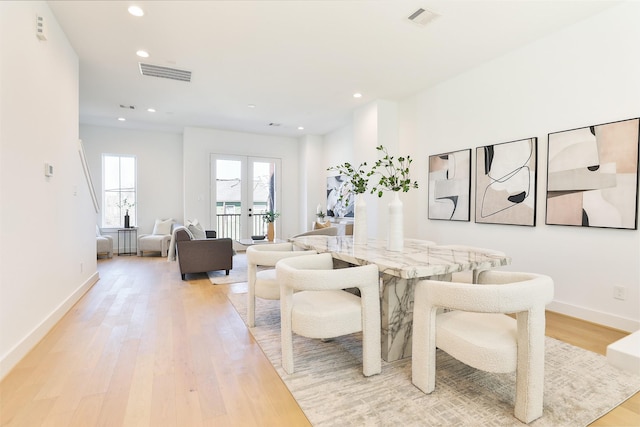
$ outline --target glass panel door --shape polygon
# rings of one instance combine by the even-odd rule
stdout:
[[[266,225],[263,219],[264,213],[270,210],[277,210],[280,184],[280,160],[263,158],[214,154],[211,159],[212,193],[212,224],[216,224],[217,237],[229,237],[236,240],[247,239],[254,235],[266,235]]]

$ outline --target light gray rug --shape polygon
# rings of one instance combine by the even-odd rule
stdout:
[[[367,378],[363,377],[361,363],[361,334],[355,334],[324,342],[294,335],[294,360],[296,372],[290,375],[285,374],[281,367],[279,301],[257,299],[256,326],[251,332],[311,422],[315,426],[525,426],[513,416],[513,399],[515,387],[515,374],[492,374],[470,368],[438,350],[436,389],[431,395],[425,395],[411,384],[411,359],[389,363],[383,362],[382,374]],[[632,376],[608,365],[605,357],[547,337],[546,346],[544,416],[529,425],[536,426],[586,426],[640,390],[640,376]],[[229,298],[246,324],[246,294],[230,293]]]
[[[243,252],[238,252],[233,257],[233,268],[227,276],[224,270],[207,272],[207,274],[212,284],[216,285],[238,283],[247,281],[247,269],[246,254]]]

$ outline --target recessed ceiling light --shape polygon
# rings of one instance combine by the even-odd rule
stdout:
[[[360,93],[354,93],[353,96],[355,98],[361,98],[362,96],[362,94]]]
[[[116,120],[121,121],[126,121],[126,119],[122,117],[120,117]]]
[[[139,50],[136,52],[137,56],[144,58],[148,58],[149,57],[149,53],[143,50]]]
[[[302,126],[298,126],[298,130],[304,130],[304,127]]]
[[[256,108],[256,105],[252,104],[248,104],[248,108],[252,109]]]
[[[153,113],[154,113],[157,111],[153,108],[148,108],[147,111]]]
[[[128,12],[132,15],[138,17],[140,17],[144,15],[144,12],[140,7],[133,5],[128,8]]]

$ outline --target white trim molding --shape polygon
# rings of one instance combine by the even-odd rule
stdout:
[[[0,380],[2,380],[52,329],[57,323],[82,297],[99,279],[99,273],[96,271],[74,292],[64,301],[46,318],[37,326],[19,343],[0,359]]]
[[[640,329],[640,321],[613,315],[609,313],[605,313],[582,307],[556,301],[553,301],[545,307],[549,311],[555,312],[597,324],[624,331],[631,333]]]

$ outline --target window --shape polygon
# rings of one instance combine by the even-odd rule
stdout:
[[[137,198],[136,191],[136,157],[129,155],[121,155],[103,154],[102,158],[103,168],[103,200],[102,221],[103,227],[120,228],[124,226],[124,216],[128,213],[130,217],[130,223],[132,226],[136,224],[136,202]]]

